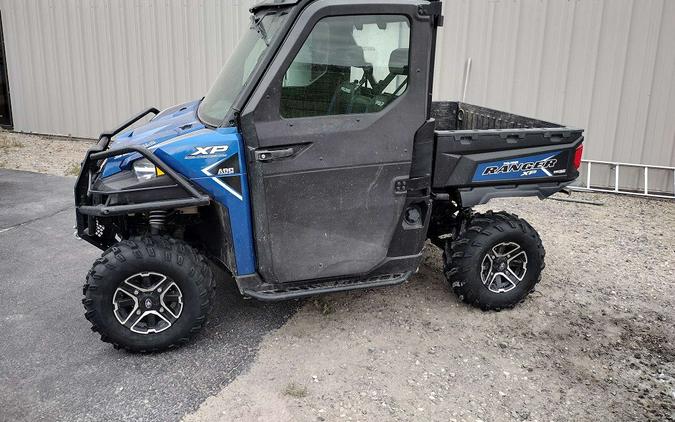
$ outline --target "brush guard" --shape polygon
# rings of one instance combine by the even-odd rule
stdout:
[[[110,217],[151,211],[204,206],[210,204],[210,197],[201,193],[182,176],[167,165],[151,151],[144,147],[136,146],[108,149],[112,138],[145,117],[150,114],[157,115],[160,111],[155,108],[150,108],[130,119],[111,132],[101,134],[97,145],[91,148],[87,152],[74,188],[77,225],[77,236],[100,248],[106,248],[105,244],[102,240],[102,230],[98,217]],[[185,198],[164,200],[120,205],[95,204],[92,188],[92,184],[95,177],[105,159],[131,153],[137,153],[151,162],[159,168],[189,195]],[[110,195],[122,193],[124,191],[112,191]]]

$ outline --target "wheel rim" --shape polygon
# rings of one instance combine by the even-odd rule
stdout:
[[[113,312],[119,323],[133,332],[140,334],[149,334],[161,332],[171,327],[181,315],[183,307],[183,295],[177,284],[165,275],[154,272],[142,272],[133,275],[123,281],[113,294]]]
[[[495,293],[505,293],[514,289],[523,279],[527,272],[527,268],[528,258],[526,253],[518,243],[512,242],[503,242],[494,246],[484,257],[481,264],[481,278],[484,285],[491,291]]]

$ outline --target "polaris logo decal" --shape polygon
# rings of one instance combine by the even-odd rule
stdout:
[[[567,165],[569,160],[568,151],[555,151],[547,153],[505,160],[483,163],[478,165],[474,174],[473,182],[479,182],[509,180],[515,181],[524,179],[545,178],[556,176],[563,176],[567,171]]]
[[[228,149],[228,145],[219,145],[221,146],[195,147],[196,151],[189,155],[189,157],[202,156],[211,156],[220,154],[224,154]]]

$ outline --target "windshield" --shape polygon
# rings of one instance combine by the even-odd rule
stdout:
[[[236,98],[249,81],[250,76],[286,18],[286,13],[262,14],[251,18],[251,24],[249,29],[243,36],[199,107],[198,114],[202,121],[213,126],[219,126],[229,113]]]

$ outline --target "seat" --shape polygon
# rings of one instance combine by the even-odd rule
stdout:
[[[373,65],[365,61],[364,51],[362,47],[355,44],[343,47],[333,52],[331,56],[331,64],[337,66],[343,67],[351,74],[351,68],[357,68],[362,69],[363,75],[360,79],[352,81],[348,79],[338,85],[333,96],[327,114],[336,115],[342,114],[361,113],[365,112],[372,98],[372,88],[375,83],[373,76]]]
[[[366,108],[366,112],[376,112],[383,109],[403,92],[408,83],[409,67],[408,62],[409,52],[409,48],[400,48],[392,51],[389,61],[389,74],[375,86],[373,96]],[[386,93],[384,92],[395,79],[400,76],[405,77],[401,84],[396,87],[392,93]]]

